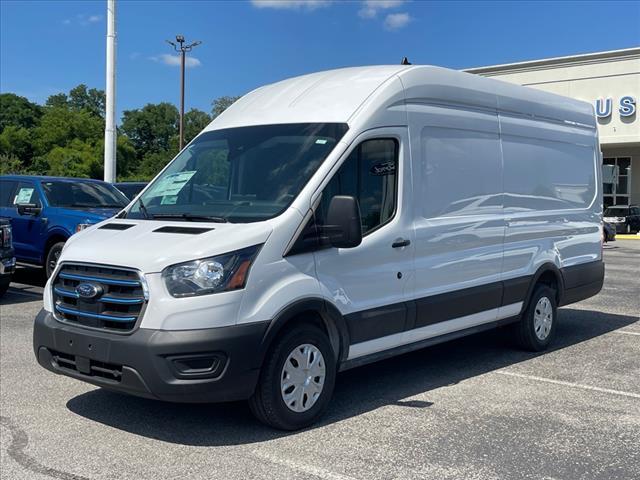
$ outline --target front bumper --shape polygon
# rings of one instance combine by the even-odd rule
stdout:
[[[175,402],[219,402],[246,399],[253,393],[258,379],[261,357],[261,345],[269,322],[207,329],[174,331],[139,329],[128,336],[91,330],[64,324],[56,320],[49,311],[41,310],[35,319],[34,330],[34,352],[39,363],[48,370],[109,389],[143,397]],[[210,370],[198,368],[199,359],[210,359],[219,360],[218,366]]]

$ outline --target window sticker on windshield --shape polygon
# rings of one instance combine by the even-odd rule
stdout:
[[[20,188],[20,189],[15,197],[14,202],[14,204],[27,204],[31,203],[31,199],[34,191],[34,188],[30,188],[26,187],[28,188]]]
[[[317,144],[323,145],[327,143],[329,141],[326,139],[320,139],[322,138],[318,139],[314,142]]]
[[[165,197],[170,196],[177,196],[184,186],[197,171],[184,171],[168,175],[159,182],[152,190],[152,195]]]

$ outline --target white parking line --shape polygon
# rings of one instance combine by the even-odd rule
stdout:
[[[321,479],[334,480],[357,480],[353,477],[339,474],[323,468],[304,463],[304,464],[280,457],[264,451],[255,451],[251,453],[259,458],[304,474],[314,476]]]
[[[625,331],[617,330],[619,331],[614,331],[614,333],[630,335],[640,336],[640,332],[635,332]]]
[[[502,370],[498,370],[494,372],[503,375],[538,381],[553,384],[586,390],[595,391],[603,393],[615,394],[616,395],[640,399],[640,394],[611,389],[597,387],[558,380],[535,376],[510,372]]]

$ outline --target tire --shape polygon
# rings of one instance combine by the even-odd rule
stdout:
[[[632,225],[628,224],[626,226],[626,234],[631,234],[631,226]]]
[[[540,284],[535,289],[527,307],[519,322],[514,325],[516,341],[519,347],[534,352],[546,350],[554,338],[557,325],[557,310],[556,291],[546,285]]]
[[[273,344],[265,358],[256,390],[249,400],[249,405],[252,412],[260,421],[274,428],[288,431],[301,429],[310,425],[317,421],[327,408],[334,389],[336,373],[336,362],[334,353],[326,334],[319,328],[308,324],[304,324],[286,333]],[[317,376],[310,382],[311,376],[306,377],[307,386],[295,386],[293,390],[287,391],[287,401],[292,402],[289,406],[285,401],[282,382],[286,382],[285,372],[293,386],[298,375],[308,375],[296,360],[292,355],[299,356],[303,358],[312,358],[312,376],[324,363],[324,379],[318,395],[306,395],[306,402],[303,395],[297,394],[317,390],[322,375]],[[285,370],[285,362],[287,369],[291,370],[291,374]],[[322,354],[317,357],[316,352]],[[297,401],[302,398],[302,402]]]
[[[9,287],[11,279],[11,275],[5,275],[7,276],[0,277],[0,298],[4,296],[4,295],[7,291]]]
[[[47,280],[51,276],[54,270],[61,252],[64,246],[65,242],[58,242],[53,244],[47,253],[45,264],[45,271]]]

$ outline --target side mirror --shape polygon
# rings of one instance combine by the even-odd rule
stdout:
[[[331,200],[326,219],[327,232],[331,246],[338,248],[352,248],[360,245],[362,238],[361,216],[357,200],[351,196],[334,196]]]
[[[41,212],[42,208],[36,204],[17,204],[17,210],[20,215],[30,215],[37,216]]]

